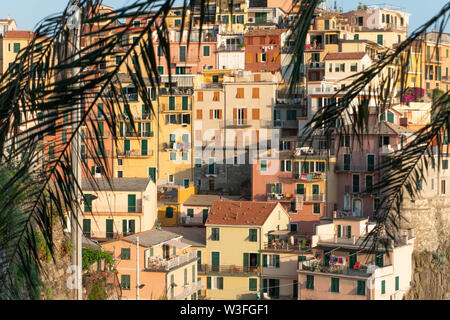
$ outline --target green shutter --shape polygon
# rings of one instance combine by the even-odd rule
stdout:
[[[357,285],[357,295],[365,295],[365,281],[361,280],[358,280]]]
[[[341,225],[337,225],[337,237],[340,238],[341,236]]]
[[[182,110],[187,110],[189,109],[189,105],[188,104],[189,100],[187,99],[190,99],[186,96],[185,96],[183,97],[182,98]]]
[[[148,140],[142,140],[141,143],[141,152],[142,156],[147,156],[148,154]]]
[[[263,254],[263,267],[267,267],[267,255],[265,254]]]
[[[114,220],[110,219],[107,219],[106,222],[106,238],[112,238],[113,236],[113,232],[114,234],[113,228]]]
[[[207,289],[211,289],[211,277],[207,277]]]
[[[218,289],[223,290],[223,277],[218,277]]]
[[[267,292],[268,290],[267,291],[268,287],[268,279],[263,279],[263,292]]]
[[[399,276],[396,276],[395,279],[395,290],[398,291],[399,289]]]
[[[381,283],[381,294],[385,294],[386,293],[385,280],[382,280]]]
[[[166,218],[173,218],[173,208],[171,207],[166,207]]]
[[[276,268],[279,268],[280,266],[280,257],[279,255],[275,255],[275,264]]]
[[[134,234],[135,232],[135,220],[129,220],[129,232],[130,234]]]
[[[249,291],[257,291],[257,279],[253,278],[249,278]]]
[[[350,238],[351,238],[351,226],[347,226],[347,237]]]
[[[309,289],[313,290],[314,288],[314,276],[310,275],[307,275],[306,282],[306,289]]]
[[[136,211],[136,195],[130,195],[132,194],[128,195],[128,212],[131,213],[135,213]]]
[[[243,265],[244,267],[248,267],[249,265],[249,254],[247,253],[243,253]]]
[[[128,227],[127,220],[122,220],[122,231],[124,236],[128,235]]]

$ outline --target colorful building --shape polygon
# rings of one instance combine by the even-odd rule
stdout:
[[[94,238],[100,240],[111,239],[149,230],[155,226],[157,217],[156,214],[156,185],[151,179],[145,178],[124,178],[107,180],[103,178],[95,179],[83,179],[81,185],[85,198],[83,201],[84,210],[83,215],[83,233],[88,238]]]
[[[367,218],[356,218],[348,217],[325,220],[318,226],[312,240],[312,250],[315,257],[299,263],[298,276],[299,300],[402,300],[409,288],[412,277],[412,254],[414,247],[414,234],[412,229],[402,231],[401,237],[394,241],[383,234],[387,246],[380,241],[373,252],[370,248],[375,244],[370,239],[366,246],[360,247],[370,232],[375,227],[375,223],[370,223]]]
[[[255,300],[262,287],[261,278],[261,255],[260,250],[264,249],[264,244],[269,242],[269,233],[278,230],[287,230],[289,223],[289,216],[281,205],[276,203],[260,202],[226,201],[215,201],[206,222],[206,251],[199,273],[205,274],[207,279],[207,288],[206,297],[212,299],[231,299],[246,300],[251,299]]]
[[[191,184],[186,185],[182,186],[171,184],[165,185],[158,185],[158,222],[161,226],[165,227],[169,227],[178,226],[182,223],[182,204],[191,196],[195,194],[197,189]]]
[[[101,244],[102,248],[111,254],[116,262],[114,266],[117,270],[121,285],[123,300],[158,300],[162,299],[173,300],[197,300],[198,293],[203,288],[197,273],[197,252],[188,250],[190,247],[180,235],[162,230],[154,229]]]

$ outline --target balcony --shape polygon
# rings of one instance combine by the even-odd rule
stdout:
[[[200,83],[198,87],[198,89],[221,89],[223,88],[223,84],[221,83]]]
[[[298,120],[280,120],[278,119],[274,121],[273,126],[274,128],[293,129],[298,129]]]
[[[226,123],[220,122],[220,128],[223,129],[225,125],[226,128],[238,128],[251,127],[251,125],[247,119],[235,119],[233,120],[227,120]]]
[[[148,150],[147,155],[142,155],[141,150],[128,150],[126,151],[118,151],[117,154],[118,157],[135,158],[141,158],[152,157],[153,155],[153,150]]]
[[[299,181],[303,181],[312,182],[321,181],[326,179],[326,177],[325,173],[321,172],[319,173],[314,173],[306,174],[308,173],[298,174],[294,174],[294,179]]]
[[[191,107],[189,105],[184,107],[184,109],[182,104],[177,104],[170,106],[170,105],[166,103],[162,103],[161,106],[161,111],[164,112],[187,112],[191,111]]]
[[[164,272],[169,271],[182,266],[193,262],[197,260],[197,255],[196,251],[192,251],[183,255],[174,256],[170,259],[165,259],[161,257],[151,257],[146,261],[147,263],[145,267],[146,270],[151,271]]]
[[[294,197],[290,195],[288,196],[285,194],[272,193],[268,193],[267,196],[267,201],[286,201],[290,202],[294,200],[295,199]]]
[[[187,226],[194,225],[204,225],[203,218],[204,217],[193,217],[187,216],[185,217],[181,217],[181,225]]]
[[[310,252],[311,250],[311,246],[306,243],[307,242],[303,243],[291,244],[285,241],[278,243],[265,243],[264,246],[264,251],[285,252]]]
[[[351,246],[362,247],[363,245],[366,247],[370,247],[374,244],[372,239],[370,237],[369,239],[363,236],[358,236],[360,237],[354,236],[354,235],[349,238],[347,237],[339,237],[338,238],[336,234],[324,234],[316,236],[318,239],[318,243],[325,244],[334,244]],[[388,238],[384,238],[383,242],[391,243],[391,242]]]
[[[153,131],[147,132],[134,132],[126,131],[121,138],[145,138],[154,137],[154,133]]]
[[[149,113],[151,114],[144,114],[141,116],[137,116],[133,115],[133,120],[136,121],[148,121],[153,120],[153,113]],[[120,119],[118,120],[126,121],[130,121],[130,117],[129,116],[120,114],[116,116]]]
[[[217,48],[217,52],[239,52],[244,51],[245,47],[243,44],[236,44],[232,45],[221,45]]]
[[[349,276],[369,278],[372,274],[373,267],[360,266],[358,269],[350,268],[343,265],[331,264],[327,266],[319,262],[315,259],[310,260],[299,263],[299,271],[305,271],[318,273],[344,275]]]
[[[324,194],[310,194],[312,195],[308,195],[304,196],[304,202],[324,202],[325,196],[324,198]]]
[[[203,265],[198,265],[198,273],[203,273],[210,274],[208,273],[219,274],[229,274],[233,275],[238,274],[247,274],[256,275],[260,273],[260,268],[255,266],[248,266],[226,265],[215,265],[201,264]]]
[[[179,95],[193,95],[194,90],[192,89],[194,88],[186,87],[173,87],[171,88],[160,88],[159,90],[159,94],[160,96]],[[172,82],[174,80],[175,76],[173,76],[172,78]]]
[[[317,44],[306,44],[306,46],[305,50],[308,51],[320,51],[324,50],[324,45],[320,43],[315,43]]]
[[[195,293],[199,290],[202,290],[202,284],[201,280],[196,281],[198,282],[194,282],[190,284],[186,285],[183,286],[183,291],[172,298],[171,300],[183,300],[187,297]]]
[[[324,69],[325,67],[325,63],[321,63],[315,62],[313,63],[311,63],[307,64],[308,68],[311,69]]]

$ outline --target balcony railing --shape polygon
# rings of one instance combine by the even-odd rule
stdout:
[[[247,119],[236,119],[232,120],[227,120],[225,124],[222,122],[221,120],[220,127],[223,128],[224,126],[225,125],[227,127],[242,127],[251,126],[251,125]]]
[[[217,52],[232,52],[239,51],[237,52],[244,51],[245,48],[246,47],[241,44],[236,44],[232,45],[222,45],[217,48]]]
[[[149,157],[153,156],[153,150],[149,150],[147,151],[147,155],[143,155],[141,151],[142,150],[128,150],[126,151],[117,151],[118,158],[119,157]]]
[[[292,251],[298,252],[296,251],[303,252],[310,251],[311,249],[311,245],[306,243],[307,242],[303,243],[291,244],[285,241],[278,243],[265,243],[264,246],[264,250],[269,251],[279,251],[294,252]]]
[[[217,265],[201,264],[203,265],[198,265],[198,272],[201,273],[207,273],[230,274],[256,274],[260,273],[260,268],[255,266],[248,266],[226,265]]]
[[[163,88],[159,89],[159,94],[160,96],[173,95],[192,95],[193,93],[193,88],[187,87],[174,87],[170,88]],[[176,76],[173,76],[172,79],[173,82]]]
[[[298,120],[282,120],[281,120],[278,119],[273,122],[274,128],[280,128],[293,129],[297,129],[298,127]]]
[[[202,290],[202,284],[201,280],[199,280],[197,281],[187,285],[184,285],[183,290],[183,291],[172,298],[171,300],[183,300],[187,297],[195,293],[199,290]]]
[[[165,259],[161,257],[150,257],[147,262],[145,269],[152,271],[168,271],[181,266],[192,262],[197,260],[197,255],[196,251],[192,251],[183,255],[175,256],[170,259]]]
[[[315,43],[317,44],[306,44],[306,46],[305,50],[308,51],[315,51],[324,50],[324,45],[320,43]]]
[[[320,181],[325,180],[326,177],[325,173],[319,172],[321,173],[312,173],[308,174],[306,173],[300,174],[294,173],[294,178],[295,180],[304,181],[309,181],[307,182],[314,181]]]
[[[357,269],[347,267],[343,265],[334,264],[330,264],[327,266],[319,262],[315,260],[310,260],[299,263],[299,270],[304,271],[314,272],[321,273],[328,273],[346,275],[350,276],[365,277],[371,277],[373,268],[369,268],[364,266],[362,266]]]
[[[272,193],[268,193],[267,196],[267,201],[291,201],[295,199],[292,197],[288,197],[284,194]]]
[[[304,196],[304,202],[323,202],[325,197],[324,198],[324,194],[310,194],[312,195],[308,195]]]
[[[154,132],[153,131],[145,132],[137,132],[127,131],[121,136],[124,137],[152,137],[154,136]]]

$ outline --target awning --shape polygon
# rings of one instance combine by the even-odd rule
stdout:
[[[269,231],[269,234],[272,235],[290,235],[292,232],[288,230],[276,230],[274,231]]]
[[[185,249],[189,247],[191,247],[191,245],[180,241],[174,240],[170,240],[165,243],[165,244],[181,249]]]

